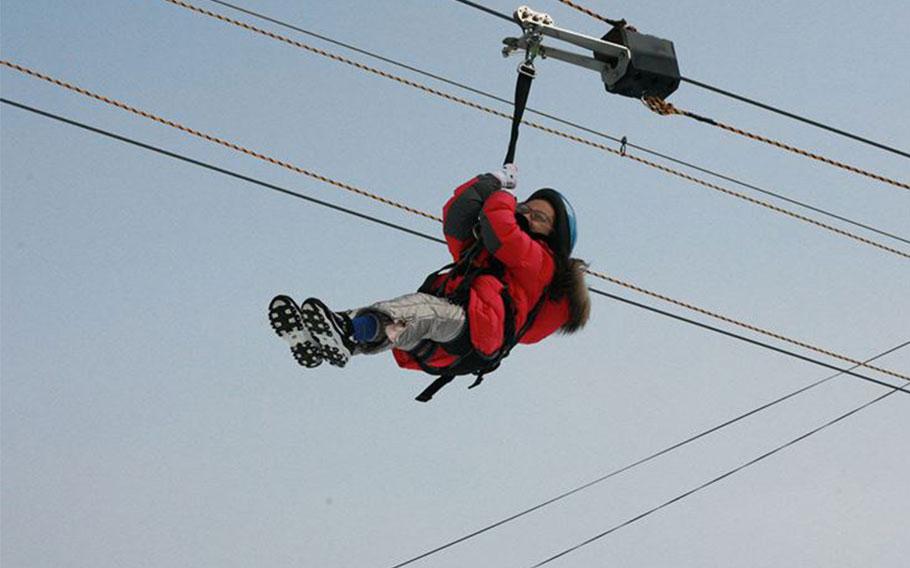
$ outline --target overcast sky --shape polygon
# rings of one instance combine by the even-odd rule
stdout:
[[[830,370],[602,297],[594,297],[591,322],[583,332],[519,349],[477,390],[458,380],[425,406],[412,400],[429,378],[397,368],[389,355],[354,359],[347,368],[301,369],[267,324],[266,306],[273,295],[318,296],[339,310],[410,292],[448,258],[438,244],[2,105],[2,563],[8,567],[237,566],[391,566],[560,494],[833,374]],[[6,0],[2,6],[2,58],[318,173],[437,215],[456,184],[502,163],[509,122],[159,0]],[[518,147],[519,197],[545,185],[563,190],[579,214],[578,256],[615,278],[850,357],[864,360],[909,340],[908,259],[598,150],[525,127]],[[750,467],[553,562],[551,566],[801,566],[898,568],[910,555],[907,538],[910,396],[898,393]],[[674,42],[682,73],[908,151],[909,6],[905,1],[692,2],[586,2],[592,9]],[[842,376],[598,485],[414,564],[431,567],[528,567],[654,508],[888,392],[881,386]],[[595,73],[548,59],[540,62],[528,105],[910,240],[910,192],[824,165],[679,117],[657,117],[635,100],[607,94]],[[268,15],[510,98],[517,61],[499,55],[501,40],[520,28],[451,0],[335,1],[262,0],[243,4]],[[2,67],[2,96],[436,236],[438,225]],[[676,105],[908,183],[908,160],[685,84],[669,99]],[[509,107],[203,0],[193,3],[509,113]],[[910,254],[908,244],[687,169],[707,180]],[[592,286],[839,365],[848,364],[728,325],[594,278]],[[552,0],[533,3],[564,27],[599,36],[605,25]],[[881,367],[910,375],[910,347],[876,360]],[[528,115],[533,120],[616,146],[595,136]],[[504,0],[483,0],[498,12],[518,7]],[[872,371],[863,372],[896,385],[903,381]]]

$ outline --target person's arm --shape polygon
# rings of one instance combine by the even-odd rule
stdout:
[[[491,174],[482,174],[456,188],[455,192],[443,208],[443,229],[445,237],[464,242],[474,239],[473,231],[484,202],[491,194],[501,188],[501,182]]]
[[[536,271],[542,274],[546,271],[552,272],[554,264],[550,251],[544,244],[532,237],[520,228],[515,216],[516,198],[508,191],[497,191],[490,195],[482,206],[480,217],[480,235],[486,249],[508,268],[530,270]]]
[[[515,188],[517,184],[517,168],[512,164],[508,164],[498,171],[479,175],[458,187],[443,209],[443,229],[446,240],[453,258],[457,261],[464,250],[475,241],[474,229],[478,222],[478,218],[485,200],[495,192],[501,189],[509,190]]]

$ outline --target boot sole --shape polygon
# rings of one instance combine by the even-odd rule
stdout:
[[[322,347],[321,356],[332,365],[339,367],[344,367],[350,359],[351,353],[345,346],[343,338],[331,321],[330,310],[319,299],[311,298],[304,301],[300,307],[303,324],[309,331],[312,336]]]
[[[322,354],[322,347],[312,336],[304,324],[298,306],[289,296],[278,295],[269,304],[269,317],[270,325],[279,337],[290,344],[290,351],[299,365],[309,368],[318,367],[323,361]]]

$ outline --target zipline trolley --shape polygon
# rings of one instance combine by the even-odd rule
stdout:
[[[557,27],[547,13],[537,12],[526,6],[520,6],[512,15],[523,31],[521,38],[509,37],[504,39],[503,57],[507,57],[520,50],[525,52],[525,61],[530,62],[537,56],[559,60],[599,72],[607,92],[639,99],[646,97],[666,98],[676,90],[681,80],[674,47],[671,41],[641,33],[621,21],[600,39]],[[591,51],[593,55],[542,45],[544,35]]]

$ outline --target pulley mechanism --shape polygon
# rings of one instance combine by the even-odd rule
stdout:
[[[520,50],[526,52],[525,61],[532,61],[536,57],[556,59],[599,72],[607,92],[640,99],[644,96],[666,98],[676,90],[681,80],[674,47],[671,41],[640,33],[623,23],[615,26],[605,35],[599,39],[556,27],[550,15],[521,6],[514,12],[513,17],[523,30],[523,36],[505,38],[502,53],[506,57]],[[542,40],[544,36],[560,40],[590,51],[591,55],[543,45]]]

